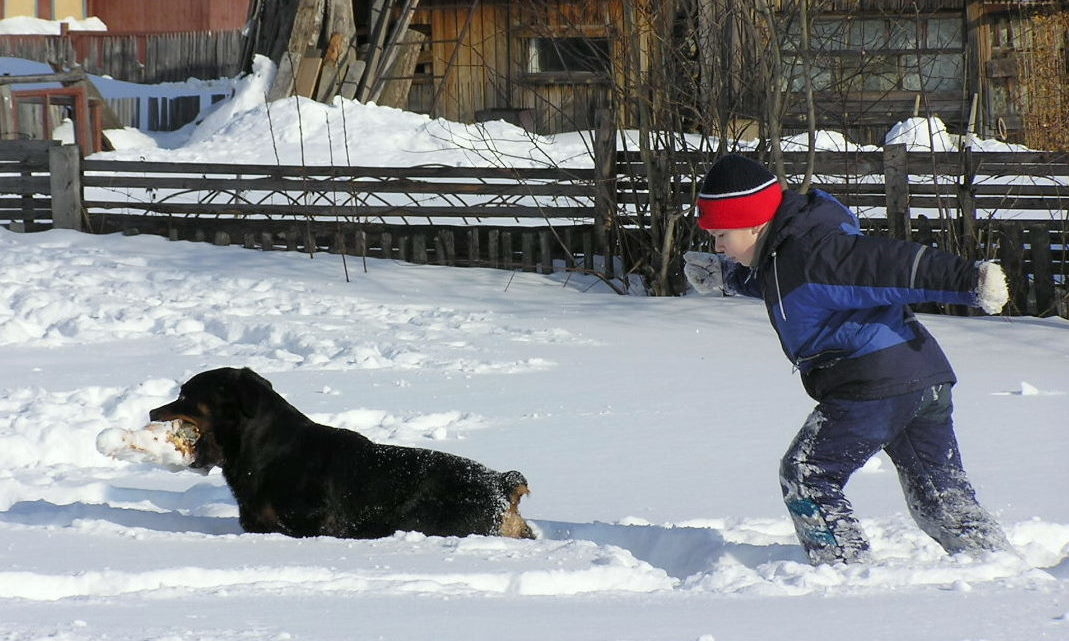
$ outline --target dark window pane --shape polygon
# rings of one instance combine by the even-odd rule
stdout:
[[[532,41],[532,72],[587,72],[606,73],[609,68],[609,42],[607,38],[586,38],[569,37],[565,38],[537,38]]]

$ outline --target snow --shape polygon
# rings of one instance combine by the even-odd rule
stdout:
[[[778,498],[776,461],[811,405],[781,354],[759,301],[692,296],[670,299],[616,296],[584,278],[422,266],[373,259],[346,284],[338,256],[266,253],[145,237],[99,236],[53,231],[28,235],[0,233],[0,509],[0,634],[9,639],[280,638],[343,639],[354,634],[392,639],[495,639],[502,631],[564,639],[796,639],[799,627],[822,626],[821,639],[1057,639],[1069,634],[1069,509],[1063,452],[1069,348],[1066,320],[925,317],[958,368],[957,419],[967,465],[984,503],[1000,517],[1021,556],[947,557],[908,518],[891,464],[879,459],[859,472],[848,487],[877,557],[871,566],[809,567]],[[197,371],[224,365],[252,366],[316,421],[359,431],[378,441],[446,450],[527,475],[533,490],[521,508],[542,536],[538,541],[430,537],[408,532],[372,542],[241,534],[233,501],[218,470],[206,475],[106,457],[96,450],[97,435],[108,429],[141,430],[151,408],[174,399],[179,384]]]
[[[1069,323],[1063,319],[924,316],[958,369],[955,412],[965,463],[983,504],[999,517],[1018,553],[948,557],[910,520],[892,464],[881,454],[859,471],[847,488],[873,547],[874,563],[851,567],[808,566],[778,495],[777,461],[813,405],[781,353],[761,302],[739,298],[618,296],[588,277],[423,266],[373,259],[344,271],[340,256],[254,251],[138,236],[95,236],[60,230],[24,235],[0,230],[0,566],[0,638],[12,641],[374,639],[487,641],[500,638],[741,641],[972,640],[1028,641],[1069,638],[1069,480],[1064,448],[1069,402]],[[533,542],[484,537],[442,538],[403,532],[378,540],[300,539],[241,533],[235,504],[218,469],[206,475],[100,454],[97,441],[145,429],[150,409],[174,399],[180,383],[199,371],[222,366],[252,366],[313,420],[361,432],[376,441],[444,450],[526,475],[532,487],[520,508],[541,536]],[[102,157],[272,163],[274,137],[281,162],[363,162],[476,164],[484,154],[458,148],[458,140],[480,141],[528,167],[550,159],[584,163],[582,134],[548,138],[539,157],[527,135],[503,122],[471,127],[372,105],[286,100],[264,105],[257,88],[237,89],[237,98],[161,146],[156,138],[131,131],[131,147]],[[241,81],[262,88],[269,68]]]
[[[91,17],[84,19],[79,19],[72,17],[67,17],[62,20],[54,21],[25,16],[18,16],[0,19],[0,34],[9,35],[60,35],[63,22],[72,31],[107,31],[107,27],[103,21],[96,17]]]

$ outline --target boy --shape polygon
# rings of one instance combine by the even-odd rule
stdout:
[[[941,348],[909,310],[909,303],[932,302],[973,305],[997,314],[1008,299],[1004,274],[996,263],[976,263],[914,243],[862,235],[856,216],[828,194],[818,191],[805,195],[783,190],[774,173],[742,156],[728,155],[715,162],[705,178],[698,201],[699,225],[714,237],[717,254],[687,252],[684,271],[691,285],[702,294],[718,290],[763,298],[785,353],[799,371],[807,393],[819,403],[781,460],[780,475],[784,499],[801,543],[814,565],[866,561],[869,547],[842,489],[850,476],[873,455],[884,449],[896,466],[910,511],[919,526],[949,553],[1007,550],[1011,547],[997,522],[979,505],[963,468],[953,428],[951,388],[957,380]]]

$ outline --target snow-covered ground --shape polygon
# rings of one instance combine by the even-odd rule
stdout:
[[[858,568],[813,568],[805,562],[779,498],[777,460],[811,408],[757,301],[690,296],[668,299],[617,296],[584,277],[436,267],[349,258],[347,283],[340,257],[224,248],[148,237],[92,236],[63,231],[19,235],[0,230],[0,639],[7,641],[387,639],[414,641],[515,639],[673,641],[1026,641],[1069,638],[1069,471],[1065,463],[1069,409],[1069,322],[1062,319],[925,317],[957,367],[956,416],[966,464],[983,501],[1003,522],[1021,557],[949,558],[908,519],[893,467],[883,456],[872,459],[847,487],[874,547],[875,563]],[[241,533],[235,505],[219,473],[178,472],[107,458],[95,449],[97,435],[110,428],[136,429],[194,373],[219,366],[250,366],[266,376],[288,400],[318,421],[358,431],[377,441],[442,449],[527,475],[533,491],[521,508],[542,535],[537,541],[430,537],[405,532],[377,541],[290,538]],[[545,160],[583,162],[584,137],[576,134],[536,141],[501,122],[473,129],[369,104],[318,105],[297,99],[262,105],[262,73],[198,125],[165,140],[128,130],[127,147],[108,157],[270,163],[478,163],[477,140],[529,167]]]
[[[759,301],[692,296],[668,299],[617,296],[582,278],[410,265],[373,259],[346,284],[339,256],[254,252],[146,237],[92,236],[60,231],[23,235],[0,231],[0,549],[0,637],[7,640],[258,639],[520,639],[747,640],[1033,640],[1069,638],[1069,473],[1065,464],[1066,418],[1069,414],[1069,323],[1062,319],[926,317],[958,368],[957,419],[967,465],[984,503],[1002,519],[1022,557],[948,558],[907,517],[892,465],[881,456],[868,463],[848,488],[875,548],[876,563],[862,568],[814,568],[805,563],[778,497],[777,460],[811,406],[779,349]],[[106,458],[95,450],[96,435],[107,428],[139,428],[149,409],[172,399],[179,383],[200,370],[226,365],[254,367],[313,419],[362,432],[377,441],[437,448],[526,474],[534,491],[521,508],[542,534],[538,541],[438,538],[406,533],[373,542],[241,534],[233,501],[220,475],[170,471]]]

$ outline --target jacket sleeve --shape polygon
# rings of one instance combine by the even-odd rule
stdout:
[[[812,253],[807,264],[808,295],[822,307],[840,310],[868,308],[890,305],[930,302],[952,304],[977,305],[978,270],[975,264],[955,255],[915,243],[880,237],[834,234],[821,241],[819,250]]]

